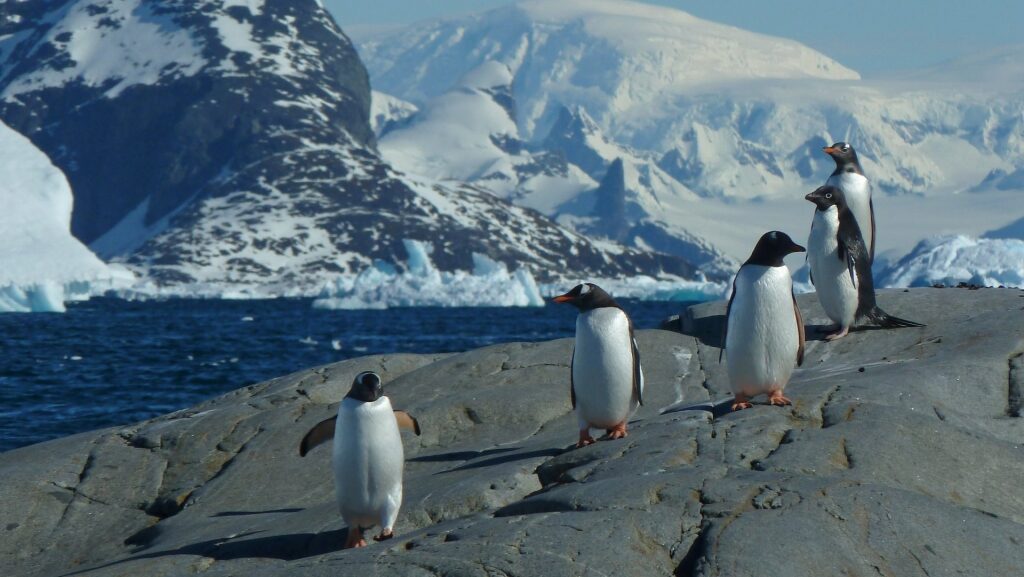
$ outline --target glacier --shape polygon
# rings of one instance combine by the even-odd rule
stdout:
[[[430,258],[433,248],[430,242],[403,238],[403,244],[408,256],[405,271],[400,271],[392,264],[379,260],[356,276],[340,276],[326,286],[312,304],[315,308],[332,309],[377,309],[419,306],[450,307],[507,306],[544,306],[544,300],[530,271],[524,267],[511,272],[505,265],[479,253],[473,253],[474,271],[439,271]]]
[[[985,286],[999,286],[1024,287],[1024,240],[1009,238],[992,239],[971,237],[966,235],[951,235],[931,238],[922,241],[908,254],[884,270],[877,281],[878,286],[897,287],[916,287],[940,284],[951,286],[963,283]]]
[[[0,216],[0,312],[63,312],[67,301],[80,300],[129,280],[132,274],[120,267],[109,267],[70,234],[70,228],[73,199],[71,188],[63,173],[50,162],[49,158],[26,138],[0,121],[0,206],[4,207]]]

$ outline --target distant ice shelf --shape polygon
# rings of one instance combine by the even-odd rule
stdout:
[[[1024,287],[1024,240],[1009,238],[993,239],[956,235],[936,237],[922,241],[907,255],[884,270],[876,284],[891,287],[907,287],[930,286],[936,284],[955,285],[963,282],[984,286],[1001,286]]]
[[[439,271],[431,260],[432,244],[423,241],[404,239],[403,243],[408,256],[406,271],[400,271],[392,264],[380,261],[354,277],[339,277],[327,285],[312,305],[317,308],[332,309],[365,309],[422,306],[455,307],[494,306],[544,306],[544,301],[533,276],[528,269],[521,268],[510,272],[505,265],[481,254],[473,254],[474,271]]]

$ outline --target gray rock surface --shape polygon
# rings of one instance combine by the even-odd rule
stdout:
[[[320,367],[238,390],[195,407],[128,427],[90,432],[0,454],[0,566],[4,575],[279,575],[518,576],[523,575],[880,576],[1024,575],[1024,425],[1019,417],[1024,345],[1024,290],[917,289],[879,292],[880,306],[895,315],[929,324],[925,329],[863,330],[828,345],[811,328],[806,360],[785,391],[795,404],[783,409],[762,404],[736,414],[727,412],[728,387],[717,347],[724,302],[691,307],[679,322],[686,334],[650,329],[638,334],[649,389],[626,438],[572,450],[576,435],[568,394],[570,340],[503,344],[455,355],[393,355],[363,358]],[[355,373],[378,370],[394,403],[418,416],[425,433],[406,437],[405,501],[394,540],[359,550],[341,550],[345,529],[335,507],[328,446],[300,459],[296,445],[311,425],[332,414]],[[826,323],[813,294],[799,298],[808,325]]]

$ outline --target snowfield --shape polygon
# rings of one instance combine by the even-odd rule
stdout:
[[[940,234],[977,235],[1024,217],[1024,203],[1019,202],[1024,158],[1024,46],[1011,47],[892,77],[869,79],[798,43],[704,21],[674,9],[632,2],[570,0],[563,2],[526,1],[470,15],[435,20],[396,30],[352,32],[378,92],[420,108],[380,135],[384,158],[409,173],[424,172],[434,178],[467,180],[502,197],[539,210],[585,233],[595,210],[594,190],[616,158],[623,162],[627,216],[634,222],[653,218],[675,233],[703,240],[735,262],[744,260],[759,235],[777,228],[801,238],[809,228],[810,206],[801,198],[825,181],[834,164],[820,149],[840,139],[853,143],[874,186],[879,219],[879,251],[897,259],[924,239]],[[525,172],[553,154],[569,162],[541,180],[524,179]]]

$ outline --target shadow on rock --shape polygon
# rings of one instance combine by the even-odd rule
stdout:
[[[518,450],[518,447],[506,447],[502,448],[497,448],[480,451],[458,451],[431,455],[419,456],[407,459],[410,462],[435,462],[466,461],[494,454],[503,453]]]
[[[697,338],[701,343],[707,346],[719,348],[723,345],[723,336],[726,323],[726,317],[724,314],[695,318],[688,314],[684,314],[681,318],[681,333],[690,336]]]
[[[227,511],[221,512],[211,515],[211,517],[225,517],[242,516],[266,514],[281,513],[293,513],[302,511],[304,509],[298,508],[285,508],[280,509],[261,511]]]
[[[437,473],[435,474],[440,474],[486,467],[498,465],[516,461],[540,457],[547,457],[556,456],[564,452],[564,449],[556,447],[506,455],[469,463]]]
[[[126,562],[158,558],[175,555],[192,555],[206,557],[221,561],[248,558],[261,558],[291,561],[329,553],[341,550],[345,541],[347,528],[318,533],[300,533],[251,538],[245,538],[263,532],[257,531],[230,538],[221,538],[203,541],[173,549],[139,554],[104,565],[65,574],[61,577],[66,577],[117,565]]]

